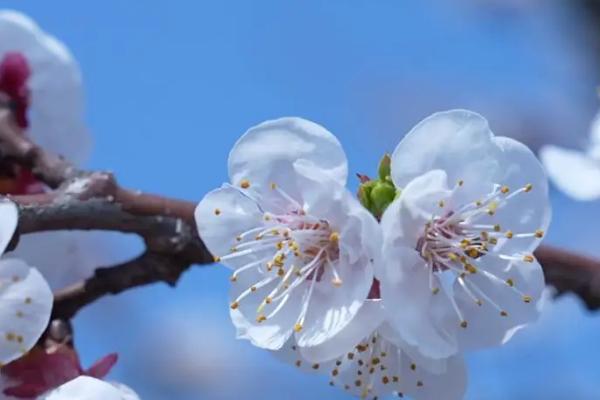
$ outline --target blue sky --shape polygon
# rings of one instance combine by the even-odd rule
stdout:
[[[584,140],[589,122],[595,111],[596,64],[586,57],[590,54],[583,17],[553,1],[527,8],[476,7],[472,0],[350,1],[223,1],[219,2],[106,0],[101,2],[8,0],[2,4],[30,14],[42,27],[66,43],[80,63],[86,87],[87,121],[96,141],[91,167],[114,170],[123,185],[196,201],[226,179],[226,156],[235,139],[251,126],[266,119],[294,114],[320,122],[338,136],[344,145],[353,171],[372,173],[381,154],[392,149],[403,134],[422,117],[445,108],[470,107],[487,115],[497,133],[517,136],[535,146],[548,141],[577,146]],[[86,363],[112,350],[120,351],[122,360],[111,377],[131,384],[146,399],[229,399],[243,395],[264,399],[348,398],[320,378],[304,375],[243,342],[236,342],[226,309],[227,274],[218,265],[189,271],[175,290],[160,285],[137,289],[116,298],[107,299],[85,310],[76,320],[77,342]],[[591,399],[600,389],[599,350],[588,347],[600,327],[598,317],[585,314],[573,298],[552,306],[541,322],[505,347],[469,356],[470,382],[469,400],[490,400],[510,398]],[[600,213],[598,204],[577,204],[554,192],[555,219],[548,241],[593,254],[593,229],[571,221]],[[118,252],[131,252],[129,241],[117,244]],[[160,356],[168,348],[171,356]]]

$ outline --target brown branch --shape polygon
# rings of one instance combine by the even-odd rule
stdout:
[[[44,231],[74,229],[79,230],[107,230],[138,234],[146,242],[146,251],[138,257],[121,264],[97,269],[91,278],[55,293],[54,318],[68,319],[74,316],[79,309],[105,295],[116,294],[133,287],[159,282],[174,285],[182,273],[192,265],[210,263],[214,260],[196,233],[193,214],[195,203],[137,192],[120,187],[111,173],[82,171],[74,167],[63,159],[45,151],[20,133],[3,115],[0,109],[0,155],[31,169],[37,177],[55,190],[43,194],[11,197],[20,206],[19,234]],[[547,246],[542,246],[535,252],[543,267],[547,281],[557,289],[559,294],[570,292],[576,293],[590,309],[600,308],[600,261]]]

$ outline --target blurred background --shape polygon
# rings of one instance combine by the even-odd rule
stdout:
[[[403,134],[422,118],[438,110],[460,107],[472,109],[487,116],[495,133],[516,137],[537,149],[543,142],[578,148],[586,141],[589,125],[598,108],[597,86],[600,82],[600,21],[596,0],[542,0],[212,1],[54,1],[4,0],[1,6],[22,10],[69,47],[82,67],[87,96],[87,121],[96,141],[90,167],[113,170],[126,186],[196,201],[226,179],[226,158],[233,143],[248,127],[267,119],[294,114],[319,122],[338,136],[346,148],[352,172],[373,173],[380,155],[392,150]],[[116,298],[107,298],[85,309],[75,320],[76,342],[86,366],[107,352],[118,351],[122,358],[110,377],[131,385],[145,400],[350,398],[326,384],[326,378],[306,375],[235,338],[227,307],[228,274],[222,266],[190,269],[175,289],[160,285],[132,290]],[[548,303],[543,319],[502,348],[469,355],[469,400],[532,399],[600,399],[600,315],[587,312],[576,298],[567,297]],[[600,216],[600,203],[577,203],[553,191],[554,220],[546,242],[600,257],[597,241],[600,228],[591,222]],[[139,250],[138,241],[118,237],[112,247],[114,257],[127,257]]]

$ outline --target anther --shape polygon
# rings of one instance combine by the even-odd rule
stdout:
[[[514,235],[512,231],[508,230],[510,231],[508,231],[505,233],[505,237],[509,239],[512,239]]]
[[[544,231],[540,229],[535,231],[535,237],[538,238],[542,238],[544,235]]]
[[[508,186],[502,186],[500,190],[503,194],[507,194],[510,190]]]
[[[239,307],[239,303],[237,302],[233,302],[232,304],[231,302],[230,308],[234,310],[238,308]]]
[[[522,298],[525,303],[531,303],[532,301],[532,297],[527,295],[524,295],[523,298]]]
[[[340,278],[333,278],[332,281],[333,286],[336,287],[341,287],[343,282],[342,281]]]
[[[469,323],[465,320],[463,320],[462,322],[461,320],[460,326],[463,328],[467,328],[468,324]]]
[[[217,209],[214,210],[214,214],[218,216],[221,214],[221,210],[217,208]]]
[[[245,179],[244,178],[241,182],[240,180],[240,187],[244,189],[246,189],[250,187],[250,183],[249,180]]]
[[[265,315],[261,314],[257,316],[256,320],[259,324],[260,323],[264,321],[267,319]]]
[[[332,242],[336,243],[338,242],[340,237],[338,232],[332,232],[330,235],[329,240]]]
[[[297,323],[294,327],[294,331],[298,333],[302,331],[303,327],[301,324]]]
[[[507,317],[508,315],[508,313],[506,311],[502,310],[501,312],[500,310],[500,315],[504,317]]]
[[[527,255],[523,256],[523,261],[530,263],[532,263],[536,260],[535,259],[532,255]]]
[[[529,183],[530,184],[526,184],[524,188],[525,193],[526,192],[530,192],[532,190],[533,186],[533,185]]]

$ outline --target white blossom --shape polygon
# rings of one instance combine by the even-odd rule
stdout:
[[[196,220],[201,238],[218,261],[234,270],[232,277],[230,312],[239,337],[251,340],[257,346],[269,349],[280,349],[293,333],[300,347],[309,347],[324,344],[349,323],[367,297],[373,278],[373,265],[379,255],[381,242],[380,229],[376,221],[344,187],[347,176],[347,163],[345,155],[337,139],[320,125],[298,118],[284,118],[265,122],[250,129],[236,144],[229,155],[229,175],[231,183],[207,194],[196,209]]]
[[[399,144],[392,156],[392,179],[402,194],[387,209],[382,219],[384,267],[376,272],[381,284],[381,293],[390,322],[408,344],[415,346],[427,357],[446,357],[461,351],[504,343],[521,327],[537,318],[539,301],[544,285],[543,271],[533,255],[550,221],[547,179],[540,163],[526,146],[510,138],[494,136],[484,118],[470,111],[455,110],[432,115],[417,125]]]
[[[30,105],[28,112],[29,126],[26,131],[37,143],[47,149],[63,155],[68,159],[77,163],[87,160],[91,146],[91,138],[84,124],[84,100],[81,76],[79,68],[68,49],[59,41],[39,28],[30,18],[18,12],[10,10],[0,10],[0,61],[9,53],[18,53],[25,57],[31,71],[27,86],[31,94]]]
[[[38,397],[38,400],[139,400],[138,395],[130,388],[120,383],[108,382],[88,376],[81,376],[64,384],[46,394]]]
[[[429,400],[433,399],[458,400],[462,398],[466,389],[466,372],[464,363],[461,357],[455,356],[445,359],[432,360],[424,357],[413,347],[406,344],[384,319],[381,300],[368,300],[346,329],[335,338],[346,344],[345,350],[333,356],[329,349],[322,349],[318,346],[307,350],[311,353],[324,352],[318,357],[328,361],[317,363],[306,359],[307,351],[301,348],[292,340],[281,350],[273,354],[305,371],[328,374],[330,380],[329,385],[337,387],[361,398],[375,399],[393,393],[401,397],[408,396],[416,400]]]
[[[0,339],[3,343],[0,347],[0,363],[5,364],[21,356],[33,347],[48,325],[53,299],[49,286],[41,275],[35,268],[31,268],[23,260],[0,258]],[[7,201],[0,201],[0,253],[4,253],[17,227],[18,215],[18,210],[14,203]]]
[[[575,199],[580,200],[594,200],[600,198],[600,114],[598,114],[592,124],[589,139],[585,149],[581,150],[568,149],[553,145],[547,145],[542,147],[539,154],[551,180],[555,183],[560,190]]]

